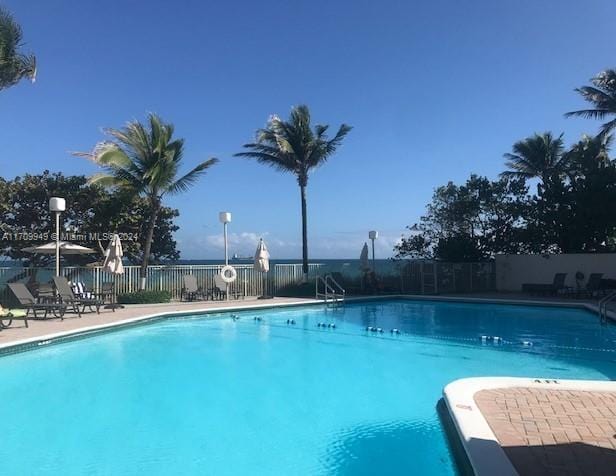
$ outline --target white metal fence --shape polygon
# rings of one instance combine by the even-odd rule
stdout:
[[[234,264],[237,274],[237,280],[230,286],[230,291],[236,291],[245,296],[256,296],[265,294],[274,295],[278,290],[300,283],[303,277],[302,264],[275,264],[267,275],[256,272],[252,264]],[[146,286],[147,290],[168,290],[174,299],[180,299],[184,275],[194,275],[202,289],[211,289],[214,285],[214,276],[220,273],[222,265],[172,265],[168,266],[149,266]],[[100,291],[103,283],[114,282],[118,294],[138,291],[140,281],[139,274],[140,266],[125,266],[125,273],[116,277],[103,271],[101,267],[63,267],[61,273],[70,280],[82,282],[95,291]],[[54,275],[54,268],[36,268],[0,267],[0,301],[7,302],[9,294],[6,284],[12,282],[37,283],[48,283]],[[309,274],[314,275],[322,265],[313,262],[309,267]]]

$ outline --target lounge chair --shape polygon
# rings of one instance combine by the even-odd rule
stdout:
[[[599,294],[602,289],[602,281],[603,273],[591,273],[586,284],[584,288],[580,289],[577,296],[591,298]]]
[[[61,276],[55,276],[53,279],[57,292],[60,297],[62,303],[66,304],[67,307],[71,307],[73,311],[77,313],[80,318],[82,312],[85,312],[86,307],[92,308],[96,309],[97,314],[99,314],[101,305],[103,304],[101,300],[95,297],[91,298],[82,298],[75,296],[66,278]],[[82,311],[78,308],[82,306]]]
[[[532,294],[555,295],[560,291],[566,289],[565,282],[566,277],[568,273],[556,273],[553,280],[553,284],[546,284],[526,283],[522,285],[522,291]]]
[[[47,318],[48,313],[52,312],[55,317],[60,317],[62,320],[66,309],[66,305],[61,303],[43,302],[39,304],[24,283],[9,283],[8,286],[11,291],[18,301],[20,305],[26,309],[26,314],[32,311],[35,319],[40,316],[36,314],[43,312],[43,318]]]
[[[8,328],[12,324],[13,320],[23,320],[25,324],[25,327],[29,327],[28,322],[27,311],[20,309],[9,309],[3,308],[0,304],[0,329]]]
[[[231,286],[226,283],[219,274],[214,276],[214,286],[209,290],[208,295],[212,297],[212,299],[222,299],[226,297],[227,293],[227,286],[229,286],[229,296],[233,297],[234,299],[238,299],[243,293],[239,291],[231,289]]]
[[[202,288],[198,286],[197,280],[194,275],[183,275],[183,281],[184,285],[181,291],[181,301],[187,300],[188,301],[192,301],[200,297],[204,299],[205,294]]]

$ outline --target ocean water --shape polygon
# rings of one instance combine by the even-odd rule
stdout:
[[[512,376],[597,379],[616,379],[616,333],[614,327],[599,326],[597,316],[582,310],[558,308],[393,300],[349,304],[333,310],[319,306],[253,311],[209,317],[195,316],[159,322],[0,358],[0,387],[2,398],[0,474],[15,475],[403,475],[451,475],[457,472],[435,408],[443,387],[454,379],[475,376]],[[503,345],[482,344],[480,335],[501,336]],[[384,333],[365,331],[367,326],[381,327]],[[402,334],[390,333],[396,327]],[[317,325],[335,324],[335,328]]]

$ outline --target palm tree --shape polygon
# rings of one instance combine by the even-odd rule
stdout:
[[[255,159],[259,162],[270,166],[282,172],[294,174],[300,187],[302,222],[302,257],[304,281],[307,281],[308,273],[307,217],[306,190],[310,171],[327,161],[335,152],[351,129],[348,125],[342,124],[332,139],[327,136],[328,125],[315,125],[312,130],[309,108],[303,104],[292,109],[289,120],[285,122],[275,115],[271,117],[266,127],[257,131],[257,137],[256,142],[243,145],[247,151],[235,154],[235,156]]]
[[[88,157],[106,171],[90,178],[89,182],[104,186],[124,188],[134,193],[144,196],[150,204],[151,214],[148,218],[147,232],[144,243],[142,263],[140,273],[140,289],[145,289],[147,270],[153,235],[163,198],[167,194],[171,195],[187,191],[206,170],[217,162],[215,157],[203,162],[184,175],[178,178],[179,168],[182,162],[184,140],[173,138],[174,128],[172,124],[164,123],[156,114],[149,114],[149,128],[137,121],[130,122],[122,129],[105,129],[106,134],[111,137],[113,141],[103,141],[96,145],[93,153],[77,153],[76,155]]]
[[[515,143],[512,148],[513,152],[504,154],[506,161],[506,166],[510,169],[501,173],[501,176],[519,178],[525,179],[538,178],[542,181],[543,186],[546,186],[551,177],[562,175],[565,171],[565,164],[566,158],[563,154],[563,135],[554,138],[550,132],[546,132],[541,135],[537,134]]]
[[[606,135],[616,128],[616,96],[616,70],[612,69],[608,69],[600,73],[595,77],[591,79],[593,86],[585,86],[575,89],[588,102],[592,104],[595,108],[573,111],[565,114],[565,117],[579,116],[587,118],[602,120],[609,117],[615,117],[602,125],[600,135]]]
[[[24,78],[29,78],[34,82],[36,74],[36,58],[32,55],[25,55],[17,51],[22,45],[22,32],[21,28],[15,21],[10,13],[5,9],[0,6],[0,90],[5,89],[15,84]]]
[[[584,170],[600,169],[607,166],[611,165],[611,160],[609,156],[609,151],[613,142],[613,136],[600,134],[596,136],[583,135],[581,140],[570,148],[565,154],[567,158],[568,171],[570,178],[571,184],[575,186],[576,179],[583,175]]]

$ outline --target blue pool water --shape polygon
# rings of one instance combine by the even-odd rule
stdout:
[[[312,307],[242,312],[238,321],[223,313],[216,319],[197,316],[155,323],[0,358],[1,416],[0,473],[10,475],[173,475],[450,475],[456,471],[435,407],[444,385],[461,377],[498,375],[563,378],[616,379],[616,333],[613,327],[601,327],[595,315],[581,310],[535,307],[392,300],[351,304],[339,309]],[[499,346],[481,344],[480,335],[502,336],[506,343]],[[366,332],[365,326],[382,326],[384,335]],[[316,327],[319,322],[336,323],[336,329]],[[402,329],[403,335],[391,336],[389,329]],[[520,341],[533,341],[532,347],[521,346]]]

